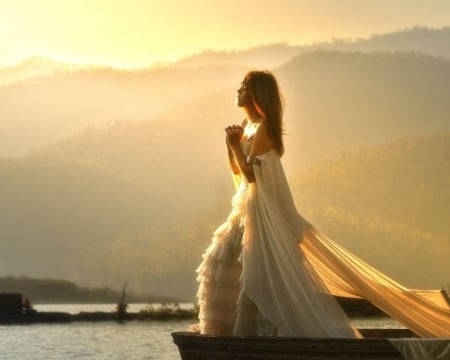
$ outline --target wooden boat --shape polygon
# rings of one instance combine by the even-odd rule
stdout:
[[[178,347],[182,360],[267,360],[299,360],[312,359],[317,360],[328,359],[368,359],[372,360],[379,359],[404,359],[400,352],[390,343],[389,338],[406,338],[415,336],[407,329],[361,329],[360,331],[364,338],[360,339],[311,338],[273,337],[242,337],[201,335],[193,332],[172,332],[173,341]]]

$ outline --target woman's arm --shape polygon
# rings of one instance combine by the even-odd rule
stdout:
[[[226,141],[228,157],[229,166],[231,170],[234,175],[239,175],[241,172],[234,158],[233,152],[228,142],[227,138],[226,137]],[[247,119],[244,119],[241,124],[242,129],[243,128],[245,127],[247,123]],[[229,126],[226,130],[228,137],[228,129],[232,128],[230,127]]]
[[[263,122],[258,128],[253,136],[249,159],[247,159],[240,145],[241,138],[242,138],[243,131],[242,127],[231,127],[227,128],[227,143],[233,155],[236,164],[241,173],[244,175],[249,183],[254,182],[255,178],[252,161],[257,155],[267,152],[273,148],[273,143],[267,134],[267,130]]]
[[[228,159],[229,165],[229,166],[231,170],[234,175],[238,175],[240,174],[240,170],[234,159],[234,156],[232,151],[230,147],[227,142]]]

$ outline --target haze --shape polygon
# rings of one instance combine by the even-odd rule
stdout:
[[[286,100],[286,154],[283,161],[298,208],[307,219],[352,251],[409,288],[448,288],[450,284],[450,189],[450,102],[450,20],[444,18],[450,11],[447,1],[323,1],[309,2],[284,0],[274,3],[228,1],[218,6],[201,0],[186,2],[165,1],[101,2],[20,1],[2,4],[0,47],[0,74],[0,277],[8,275],[70,279],[83,286],[109,286],[119,290],[126,280],[130,291],[195,299],[195,269],[215,227],[227,217],[233,188],[226,162],[223,140],[224,126],[242,121],[243,114],[235,105],[235,91],[247,69],[270,68],[278,78]]]
[[[31,56],[42,56],[74,63],[107,65],[117,67],[146,67],[154,63],[172,61],[207,49],[218,50],[242,49],[265,44],[285,42],[295,46],[338,39],[366,38],[374,34],[396,31],[415,26],[441,27],[450,24],[450,3],[445,0],[386,0],[370,1],[348,0],[319,0],[315,1],[299,0],[262,1],[256,0],[242,1],[238,0],[220,1],[198,0],[181,1],[173,0],[156,1],[134,0],[129,1],[117,0],[110,1],[96,0],[87,1],[67,0],[27,0],[11,1],[1,0],[0,64],[13,64]]]

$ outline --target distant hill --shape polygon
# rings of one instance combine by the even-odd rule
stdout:
[[[450,91],[450,61],[413,53],[365,53],[330,51],[318,51],[298,56],[286,64],[274,70],[281,86],[286,102],[285,128],[286,160],[293,173],[306,165],[330,159],[365,148],[386,144],[400,138],[450,130],[450,104],[447,100],[447,95]],[[230,86],[211,94],[206,94],[194,100],[178,105],[148,121],[132,124],[124,122],[104,127],[93,128],[49,147],[49,151],[76,157],[93,157],[114,167],[118,166],[130,171],[127,164],[133,162],[138,166],[147,160],[149,154],[161,153],[155,149],[162,146],[177,159],[190,156],[189,151],[199,153],[193,161],[202,156],[202,149],[208,148],[215,160],[222,157],[223,128],[230,123],[239,123],[244,115],[234,104],[236,86]],[[197,138],[206,131],[209,136]]]
[[[73,304],[74,303],[106,303],[117,304],[122,298],[122,290],[115,290],[106,287],[98,288],[88,288],[79,286],[75,283],[70,281],[58,279],[41,279],[31,278],[23,276],[19,277],[8,276],[6,277],[0,277],[0,293],[21,293],[24,299],[27,298],[34,304],[65,303]],[[127,292],[125,286],[125,300],[127,303],[134,302],[152,303],[161,302],[172,302],[177,300],[165,297],[161,297],[154,295],[138,295]],[[113,305],[111,311],[115,308]]]
[[[167,156],[147,156],[147,163],[141,163],[142,176],[136,176],[137,165],[121,172],[111,164],[86,160],[63,159],[62,154],[31,157],[26,160],[8,160],[0,163],[0,198],[4,199],[0,223],[2,247],[0,261],[2,274],[25,274],[38,277],[48,277],[53,274],[90,286],[106,285],[112,287],[128,279],[131,292],[156,293],[192,301],[195,292],[194,271],[215,227],[224,220],[229,210],[232,188],[223,157],[217,159],[214,152],[191,151],[177,159],[177,153],[165,152],[168,148],[162,146],[159,151]],[[450,136],[445,133],[397,142],[386,147],[376,148],[329,163],[306,168],[299,174],[290,173],[289,177],[299,211],[325,232],[371,263],[407,286],[423,288],[437,288],[449,284],[450,276],[446,266],[450,252],[450,230],[446,220],[450,214],[448,185],[450,170],[448,151]],[[119,165],[124,158],[118,158]]]
[[[397,140],[425,134],[450,131],[450,107],[445,96],[450,92],[450,61],[412,54],[370,54],[331,52],[315,52],[298,58],[275,71],[285,91],[287,104],[286,125],[286,154],[284,158],[288,174],[295,174],[308,166],[373,147],[384,145]],[[240,122],[243,115],[229,96],[235,91],[229,89],[180,106],[151,121],[136,123],[123,123],[90,130],[36,152],[36,156],[75,161],[81,160],[100,165],[112,174],[157,193],[165,202],[153,201],[160,210],[164,209],[173,215],[181,216],[201,210],[210,204],[211,199],[221,199],[223,192],[232,192],[224,149],[224,129],[227,124]],[[419,71],[418,77],[411,76]]]
[[[236,83],[245,71],[243,67],[229,66],[210,66],[201,68],[183,69],[162,69],[135,71],[104,69],[81,70],[72,72],[54,73],[48,76],[35,78],[10,85],[0,86],[0,156],[21,156],[32,150],[80,132],[91,126],[102,127],[118,121],[128,122],[147,120],[157,116],[175,106],[192,101]]]
[[[26,275],[40,278],[55,277],[69,279],[85,286],[103,286],[116,287],[128,280],[130,291],[140,293],[150,293],[182,298],[192,289],[192,282],[187,283],[186,278],[192,280],[192,263],[197,261],[202,250],[200,245],[194,243],[207,239],[212,230],[210,222],[217,222],[219,217],[213,203],[206,206],[206,198],[193,199],[200,189],[194,188],[183,197],[173,184],[154,186],[143,186],[136,178],[133,182],[116,175],[102,165],[33,157],[25,161],[9,160],[0,162],[0,196],[2,203],[0,210],[0,275]],[[229,203],[225,198],[217,204]]]
[[[48,76],[57,73],[76,71],[88,67],[71,64],[64,62],[37,56],[26,59],[15,65],[0,67],[0,86],[11,84],[30,79],[39,77]]]
[[[292,179],[292,189],[298,208],[302,214],[330,236],[338,240],[348,248],[405,285],[414,288],[439,287],[450,288],[450,269],[447,262],[450,257],[450,187],[450,132],[440,134],[418,137],[395,142],[385,147],[372,149],[309,169]]]
[[[407,58],[419,52],[430,56],[450,58],[450,28],[433,29],[416,27],[411,29],[373,36],[367,39],[336,40],[304,46],[295,46],[287,44],[272,44],[231,51],[207,51],[182,59],[177,62],[147,69],[131,70],[122,70],[99,66],[82,67],[42,58],[31,58],[15,66],[0,68],[0,157],[22,156],[33,150],[80,132],[90,126],[103,126],[119,121],[139,121],[151,119],[182,104],[225,90],[229,91],[230,100],[245,71],[251,68],[279,69],[297,56],[306,56],[319,50],[354,52],[408,52]],[[316,73],[302,78],[308,90],[314,88],[322,89],[328,85],[326,76],[317,78],[317,73],[327,74],[329,70],[319,63],[304,70]],[[353,82],[351,71],[345,79],[330,77],[335,87],[347,87],[346,81]],[[366,68],[361,64],[356,66],[362,74],[377,71],[378,63],[371,63],[375,68]],[[390,80],[383,73],[386,64],[382,63],[379,70],[380,77],[365,80],[374,81]],[[282,83],[291,88],[290,74]],[[418,66],[417,72],[408,76],[419,77],[422,69]],[[412,80],[411,88],[423,85]],[[372,84],[363,82],[357,86],[370,87]],[[399,77],[403,76],[407,69],[399,69]],[[306,99],[295,99],[299,104]],[[311,85],[308,80],[317,80]]]
[[[416,52],[437,57],[441,57],[450,58],[450,26],[446,26],[441,28],[431,28],[416,26],[414,27],[389,33],[375,34],[366,39],[335,39],[329,42],[319,42],[302,48],[302,51],[327,50],[355,51],[362,52],[377,52],[381,51],[390,52]]]
[[[214,229],[228,212],[233,188],[226,165],[224,126],[241,121],[243,114],[234,104],[234,94],[242,75],[237,67],[225,67],[229,72],[211,68],[167,71],[161,81],[180,71],[183,76],[177,79],[184,88],[174,88],[172,80],[161,92],[181,94],[198,86],[203,90],[145,121],[126,121],[91,127],[23,157],[0,160],[0,274],[64,278],[88,286],[116,286],[128,279],[131,291],[192,299],[195,290],[194,271]],[[443,260],[448,259],[448,165],[449,123],[450,60],[412,53],[365,53],[334,51],[317,51],[300,55],[274,70],[286,97],[286,154],[283,159],[301,211],[324,231],[408,286],[439,287],[450,282]],[[81,84],[92,84],[85,89],[93,89],[105,82],[100,89],[110,89],[122,77],[137,87],[141,80],[147,87],[151,83],[137,75],[99,71],[96,76],[87,71]],[[1,93],[3,102],[21,86],[34,98],[45,91],[39,85],[45,79],[36,79],[36,92],[26,83],[17,84]],[[30,138],[40,138],[40,117],[33,115],[36,127],[24,126],[27,122],[3,122],[6,130],[11,124],[23,126]],[[65,76],[80,80],[82,73],[57,76],[47,80],[58,82]],[[209,82],[221,78],[212,94]],[[0,143],[16,138],[10,133]],[[105,101],[105,108],[115,106]]]
[[[329,51],[317,51],[299,56],[275,71],[284,92],[286,100],[286,129],[287,157],[298,165],[307,164],[334,158],[343,154],[363,148],[385,144],[399,138],[450,130],[450,104],[447,100],[447,94],[450,90],[450,60],[436,58],[414,53],[364,53]]]
[[[279,43],[253,47],[246,49],[223,51],[206,50],[194,55],[188,56],[168,65],[169,67],[180,68],[189,68],[201,66],[220,65],[238,65],[260,69],[271,69],[282,65],[290,60],[301,52],[304,47],[290,45],[286,43]]]
[[[367,39],[355,39],[351,40],[341,39],[337,39],[327,44],[315,44],[310,46],[308,50],[317,50],[315,49],[330,50],[359,51],[370,52],[384,51],[391,52],[416,52],[437,57],[441,57],[450,58],[450,27],[446,26],[441,28],[430,28],[417,26],[412,28],[383,34],[376,34]]]
[[[345,156],[338,160],[321,164],[302,172],[297,181],[296,193],[301,206],[307,211],[316,202],[331,203],[336,207],[343,209],[349,213],[363,217],[375,217],[402,224],[410,224],[416,230],[450,238],[450,224],[447,220],[450,213],[450,191],[447,186],[450,182],[450,132],[431,135],[423,135],[395,142],[384,147],[378,147]]]
[[[367,38],[357,38],[347,39],[335,38],[329,41],[317,42],[305,45],[293,45],[286,43],[278,43],[258,45],[244,49],[239,49],[218,51],[207,49],[195,54],[186,56],[174,62],[165,64],[161,63],[138,71],[143,71],[167,67],[173,68],[178,67],[188,68],[218,65],[236,65],[250,67],[271,69],[282,65],[301,53],[319,50],[330,50],[374,52],[384,51],[393,52],[417,52],[438,57],[450,58],[450,25],[439,28],[431,28],[420,26],[379,34],[374,34]],[[78,65],[36,56],[24,60],[15,65],[5,66],[0,66],[0,85],[9,84],[31,78],[46,76],[56,73],[70,72],[82,70],[108,69],[113,70],[100,64],[84,65]]]
[[[112,175],[108,170],[90,162],[58,160],[37,157],[20,160],[0,160],[0,196],[2,203],[0,208],[1,226],[0,235],[2,252],[0,252],[1,274],[25,274],[35,277],[53,277],[55,273],[77,281],[76,269],[82,268],[90,274],[84,284],[89,285],[99,284],[105,281],[104,274],[99,276],[95,263],[104,256],[103,247],[119,234],[130,230],[137,232],[148,228],[148,220],[163,212],[159,209],[151,210],[152,203],[158,199],[157,188],[152,195],[149,190],[143,191],[139,185]],[[124,283],[127,277],[116,279],[120,274],[111,275],[111,279],[116,278],[115,282]]]
[[[180,60],[168,66],[183,67],[203,66],[213,64],[237,64],[255,67],[272,69],[283,65],[294,57],[302,54],[320,50],[333,50],[357,52],[415,52],[438,57],[450,58],[450,27],[430,28],[417,26],[412,28],[381,34],[374,34],[368,38],[346,39],[334,39],[330,41],[318,42],[306,45],[290,45],[286,43],[270,44],[247,49],[227,51],[219,51],[207,50]]]

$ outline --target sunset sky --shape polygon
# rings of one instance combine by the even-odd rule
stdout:
[[[90,63],[103,64],[119,67],[143,67],[159,61],[170,61],[189,54],[197,53],[205,49],[236,49],[278,42],[287,42],[293,45],[306,44],[317,41],[328,41],[334,38],[364,38],[375,34],[400,30],[418,25],[437,28],[450,25],[450,0],[281,0],[273,1],[251,0],[159,0],[0,0],[0,65],[10,65],[30,56],[44,56],[76,63]]]

